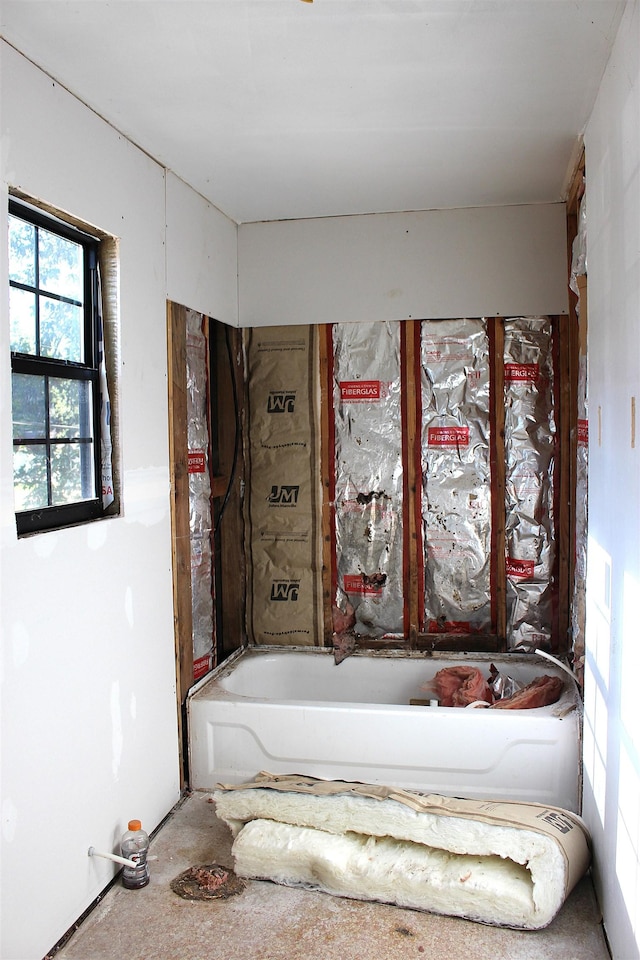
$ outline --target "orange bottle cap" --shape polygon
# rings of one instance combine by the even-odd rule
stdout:
[[[130,820],[128,823],[128,829],[131,831],[139,831],[141,828],[141,820]]]

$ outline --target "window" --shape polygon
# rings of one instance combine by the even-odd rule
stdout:
[[[73,524],[97,518],[103,514],[101,479],[99,340],[101,318],[98,258],[99,240],[21,203],[9,200],[10,338],[11,342],[14,491],[18,534],[24,534]]]

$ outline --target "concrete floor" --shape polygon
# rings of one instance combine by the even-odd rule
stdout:
[[[192,865],[217,863],[231,868],[231,837],[225,825],[218,821],[209,793],[194,793],[181,803],[152,841],[151,881],[147,887],[136,891],[125,890],[118,881],[61,950],[55,954],[55,960],[278,960],[454,960],[610,960],[590,877],[583,878],[548,929],[534,932],[520,932],[373,903],[343,899],[298,888],[290,888],[263,881],[248,881],[244,892],[227,900],[186,901],[170,890],[171,881]]]

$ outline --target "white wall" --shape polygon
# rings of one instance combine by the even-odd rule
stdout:
[[[432,211],[241,224],[238,229],[239,313],[241,326],[313,323],[500,315],[512,316],[567,313],[568,305],[566,270],[566,214],[564,204],[547,204]]]
[[[3,42],[0,46],[2,142],[0,185],[0,511],[2,654],[2,957],[8,960],[39,960],[109,882],[115,870],[107,861],[87,857],[88,846],[113,852],[130,817],[139,817],[152,830],[179,798],[172,594],[167,399],[166,296],[236,324],[236,228]],[[119,374],[124,517],[17,540],[13,505],[6,201],[8,186],[22,190],[120,238],[121,369]]]
[[[596,880],[614,960],[632,960],[640,955],[640,753],[637,682],[640,675],[640,638],[638,624],[638,599],[640,595],[640,253],[640,6],[632,2],[627,8],[586,134],[588,303],[589,421],[589,525],[584,742],[585,784],[584,813],[594,837]],[[632,403],[635,398],[637,422],[632,435]]]
[[[172,173],[167,173],[167,284],[168,298],[226,324],[238,325],[237,249],[237,226]]]

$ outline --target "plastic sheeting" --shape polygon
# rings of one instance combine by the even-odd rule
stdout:
[[[422,403],[422,507],[424,546],[424,616],[426,632],[473,632],[491,629],[491,490],[489,436],[490,389],[489,344],[485,321],[476,319],[423,322],[421,339]]]
[[[187,310],[186,360],[187,382],[187,423],[191,562],[192,626],[194,680],[209,672],[213,664],[214,629],[213,612],[213,580],[211,538],[211,492],[209,462],[209,437],[207,399],[208,370],[207,365],[207,342],[203,330],[203,318],[201,314]]]
[[[396,322],[337,324],[333,327],[334,369],[335,465],[335,525],[338,607],[344,609],[347,597],[355,612],[355,634],[375,637],[403,634],[403,489],[400,345],[400,324]]]
[[[570,275],[570,288],[578,297],[580,293],[577,278],[587,274],[587,205],[586,194],[583,194],[579,208],[578,216],[577,233],[572,246],[572,259]]]
[[[547,318],[518,318],[505,321],[504,371],[505,377],[506,534],[507,604],[507,640],[509,649],[550,648],[552,616],[552,581],[555,556],[554,515],[554,480],[556,427],[554,417],[554,382],[551,321]]]

